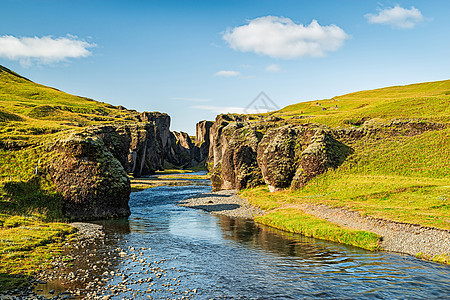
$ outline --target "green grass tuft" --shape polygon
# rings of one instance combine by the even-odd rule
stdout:
[[[369,250],[379,250],[380,236],[374,233],[364,231],[348,229],[343,227],[318,218],[311,215],[307,214],[300,210],[295,208],[283,208],[272,211],[263,216],[259,216],[255,218],[256,222],[290,232],[297,233],[310,237],[332,241],[354,246]]]

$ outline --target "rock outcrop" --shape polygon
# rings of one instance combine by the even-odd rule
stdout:
[[[165,158],[167,162],[173,165],[185,168],[196,166],[200,163],[200,151],[198,147],[194,144],[188,134],[184,132],[174,132],[176,131],[170,133],[167,146],[165,150],[166,155]]]
[[[80,132],[72,133],[67,137],[56,142],[49,150],[55,152],[54,160],[47,163],[46,169],[57,192],[62,195],[65,216],[80,220],[124,217],[130,214],[128,203],[131,190],[128,173],[136,177],[153,174],[158,170],[163,170],[165,163],[169,162],[172,166],[181,168],[195,166],[201,161],[200,148],[193,144],[187,133],[179,132],[170,132],[170,117],[166,114],[144,112],[138,116],[138,120],[125,125],[102,125],[89,127]]]
[[[54,151],[54,160],[48,163],[46,169],[56,190],[63,198],[63,211],[66,216],[80,220],[84,220],[123,217],[130,215],[130,210],[128,204],[130,190],[130,181],[124,169],[118,160],[108,150],[103,142],[102,138],[85,133],[73,133],[68,138],[58,141],[50,150]]]
[[[210,128],[208,165],[214,190],[233,189],[242,189],[266,183],[272,192],[288,188],[295,190],[303,187],[312,179],[332,169],[339,167],[354,150],[348,145],[363,138],[376,139],[401,135],[411,136],[434,130],[440,130],[445,128],[446,124],[427,122],[422,120],[406,119],[398,119],[382,123],[368,118],[364,118],[357,122],[358,126],[343,128],[331,128],[324,125],[300,122],[301,118],[293,118],[286,120],[271,116],[225,114],[217,116],[215,121]]]
[[[210,140],[210,131],[212,127],[214,123],[215,122],[203,120],[205,121],[201,121],[196,124],[196,137],[194,142],[195,144],[199,149],[199,158],[201,162],[206,162],[207,159],[209,154]]]
[[[333,134],[332,130],[324,126],[310,124],[302,125],[289,124],[283,120],[271,118],[267,121],[253,121],[246,116],[232,115],[219,115],[210,131],[210,146],[208,162],[208,167],[212,175],[211,179],[214,190],[231,189],[242,189],[252,187],[266,183],[271,191],[276,191],[287,188],[297,189],[303,187],[308,181],[332,168],[338,167],[352,151],[352,149],[336,139]]]

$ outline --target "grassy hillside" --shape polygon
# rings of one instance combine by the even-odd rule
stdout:
[[[54,139],[71,131],[81,130],[87,126],[99,124],[122,123],[132,120],[136,121],[137,112],[81,97],[71,95],[50,87],[37,84],[0,65],[0,266],[0,290],[25,284],[29,275],[45,266],[46,260],[59,253],[60,241],[74,229],[53,221],[64,221],[60,203],[53,192],[49,182],[34,175],[36,168],[41,166],[43,161],[53,158],[46,148]]]
[[[444,130],[430,131],[417,135],[381,134],[375,137],[366,137],[353,141],[345,141],[355,150],[339,168],[327,172],[311,180],[307,186],[297,191],[287,190],[270,194],[266,186],[241,192],[251,203],[269,211],[260,221],[266,224],[274,224],[279,228],[289,227],[295,214],[288,208],[281,210],[284,214],[280,214],[280,208],[294,204],[310,203],[323,204],[355,210],[363,214],[385,219],[422,225],[450,230],[450,128],[447,124]],[[289,106],[270,114],[285,119],[294,118],[296,122],[308,122],[321,123],[335,128],[339,127],[362,126],[365,121],[374,124],[385,124],[396,119],[409,119],[448,124],[450,120],[450,80],[433,82],[358,92],[323,100],[300,103]]]
[[[0,137],[3,142],[11,141],[20,144],[36,143],[49,134],[54,134],[63,131],[101,123],[125,122],[138,113],[90,99],[71,95],[52,88],[37,84],[24,78],[5,68],[0,66]]]
[[[328,99],[315,101],[304,102],[288,106],[271,114],[284,118],[295,117],[302,116],[307,118],[303,122],[311,122],[320,123],[335,127],[342,126],[359,125],[364,118],[369,119],[388,120],[402,118],[420,118],[435,122],[450,123],[450,80],[415,84],[404,86],[398,86],[366,91],[357,92]]]
[[[80,130],[84,127],[97,124],[124,123],[131,120],[136,121],[137,112],[90,99],[71,95],[50,87],[37,84],[0,65],[0,180],[15,179],[29,179],[33,173],[39,161],[45,153],[42,145],[50,142],[55,138],[72,130]]]

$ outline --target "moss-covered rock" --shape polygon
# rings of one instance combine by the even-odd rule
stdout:
[[[127,217],[130,213],[128,202],[131,190],[129,179],[121,164],[108,150],[99,136],[93,136],[86,133],[73,133],[68,138],[58,141],[50,150],[55,152],[53,161],[49,162],[46,169],[56,190],[63,198],[63,211],[66,216],[79,220],[98,219],[117,217]]]
[[[324,173],[330,168],[336,168],[342,164],[347,156],[352,153],[352,149],[334,138],[330,130],[317,129],[314,134],[310,139],[308,147],[302,152],[300,162],[296,170],[295,175],[291,183],[291,189],[298,189],[306,185],[307,182],[313,178]]]
[[[282,127],[270,130],[262,139],[258,147],[258,163],[261,169],[264,180],[271,191],[277,191],[289,187],[297,169],[300,163],[301,155],[302,151],[306,148],[314,132],[310,128],[291,125],[287,125]]]

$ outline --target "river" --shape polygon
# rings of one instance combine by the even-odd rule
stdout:
[[[128,220],[117,220],[101,222],[108,234],[118,237],[114,247],[122,249],[129,255],[117,258],[110,268],[117,274],[106,281],[104,285],[117,286],[121,281],[127,280],[127,292],[115,295],[112,299],[170,299],[185,297],[193,299],[388,299],[439,299],[450,298],[450,267],[417,259],[411,256],[382,252],[372,252],[353,247],[287,233],[256,224],[252,221],[212,215],[202,211],[176,206],[187,197],[212,190],[210,186],[198,180],[193,186],[163,186],[132,193],[130,203],[132,213]]]

